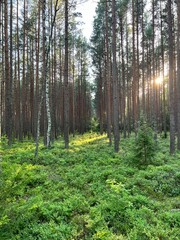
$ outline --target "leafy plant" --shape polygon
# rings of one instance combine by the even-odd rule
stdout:
[[[3,147],[7,146],[8,142],[7,136],[6,135],[2,135],[4,136],[1,136],[0,141],[0,145]]]

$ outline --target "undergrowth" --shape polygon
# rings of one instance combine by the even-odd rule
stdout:
[[[55,142],[53,147],[49,151],[41,145],[38,158],[34,158],[34,143],[29,141],[22,143],[16,142],[10,149],[4,144],[1,150],[3,157],[1,162],[0,189],[0,240],[76,240],[80,239],[93,240],[123,240],[127,239],[134,240],[180,240],[179,230],[180,226],[180,201],[179,197],[180,191],[180,174],[179,169],[180,152],[171,157],[168,153],[168,142],[164,139],[159,141],[159,149],[150,165],[140,168],[132,163],[134,151],[134,138],[121,140],[120,153],[114,153],[113,148],[109,147],[106,137],[93,133],[71,138],[70,150],[64,149],[62,140]]]

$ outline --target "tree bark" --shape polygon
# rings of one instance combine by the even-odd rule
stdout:
[[[174,90],[173,71],[174,64],[173,47],[173,42],[172,23],[172,17],[173,19],[172,12],[172,0],[168,0],[167,4],[168,12],[168,25],[169,49],[169,102],[170,120],[170,153],[173,154],[174,154],[175,150],[175,124],[174,107]]]
[[[177,17],[178,15],[177,22],[178,26],[177,35],[177,86],[178,102],[178,140],[177,147],[179,151],[180,149],[180,1],[178,0],[177,1]]]
[[[137,118],[138,114],[137,103],[137,68],[136,70],[137,64],[136,52],[135,41],[135,23],[136,19],[135,12],[135,0],[132,0],[132,46],[133,50],[132,70],[132,96],[133,114],[133,125],[135,133],[136,135],[137,133]]]
[[[2,128],[2,82],[3,74],[2,72],[3,64],[2,64],[0,70],[1,75],[0,76],[0,140],[1,142]],[[0,53],[2,53],[3,50],[2,45],[2,1],[0,1],[0,41],[1,45],[0,49]],[[2,56],[1,54],[0,60],[2,62],[3,62]]]
[[[165,63],[164,56],[164,48],[163,33],[163,29],[162,8],[161,6],[162,0],[160,2],[160,6],[161,22],[161,50],[162,66],[162,74],[163,84],[162,82],[163,86],[162,88],[163,93],[161,94],[163,94],[162,98],[163,104],[163,125],[164,137],[167,138],[167,132],[166,115],[166,101],[165,84],[165,78],[164,67]]]
[[[47,131],[46,140],[47,138],[46,145],[48,147],[50,147],[50,143],[51,123],[51,116],[50,112],[49,95],[49,80],[47,76],[49,57],[50,49],[52,41],[53,31],[54,26],[56,18],[56,15],[58,10],[57,6],[58,2],[58,0],[56,0],[55,7],[55,11],[50,33],[49,38],[48,46],[47,46],[45,33],[46,31],[45,21],[46,21],[45,15],[46,9],[46,0],[44,0],[43,3],[43,45],[44,49],[43,62],[43,79],[42,88],[39,105],[37,118],[36,143],[35,156],[39,155],[38,154],[39,141],[40,131],[40,125],[41,109],[44,97],[45,96],[46,98],[46,104],[48,123]],[[44,93],[45,90],[45,94]]]
[[[10,75],[9,56],[9,50],[8,37],[9,39],[8,32],[8,1],[6,0],[4,2],[4,18],[5,25],[4,23],[5,43],[5,73],[6,77],[5,81],[6,91],[6,104],[5,102],[6,110],[5,115],[6,131],[8,139],[8,144],[11,145],[12,143],[12,84]]]
[[[153,114],[152,112],[153,117],[153,121],[154,135],[154,139],[157,140],[157,95],[156,83],[155,68],[155,4],[154,0],[152,2],[152,29],[153,33],[152,42],[152,73],[153,93],[153,101],[152,108]]]
[[[125,69],[124,52],[124,34],[123,21],[123,17],[120,17],[120,33],[121,37],[120,35],[121,41],[121,58],[122,64],[121,62],[122,66],[122,111],[121,111],[123,116],[122,117],[123,123],[122,121],[123,125],[123,134],[125,139],[126,137],[126,88],[125,73]]]
[[[110,78],[110,67],[109,50],[109,42],[108,35],[109,37],[108,24],[108,0],[106,0],[106,11],[105,15],[106,23],[106,34],[105,38],[106,50],[106,78],[107,92],[106,96],[107,102],[106,100],[107,114],[107,132],[109,140],[109,143],[110,147],[112,144],[111,124],[112,126],[111,119],[111,94],[110,89],[111,91]]]
[[[69,27],[68,18],[68,0],[65,0],[65,54],[64,71],[64,134],[65,148],[69,149],[69,89],[68,72],[68,52],[68,25]]]
[[[144,5],[143,7],[144,3],[144,0],[142,0],[142,17],[141,21],[142,33],[142,107],[144,117],[146,113],[146,109],[145,105],[146,107],[145,98],[145,43],[144,28]]]
[[[51,129],[52,125],[51,114],[50,108],[49,91],[49,85],[48,70],[49,56],[52,40],[54,26],[56,18],[56,15],[58,10],[57,8],[58,0],[56,0],[55,7],[55,11],[54,16],[51,27],[51,31],[49,37],[48,45],[47,46],[46,38],[46,36],[44,40],[45,42],[45,66],[44,73],[45,91],[46,102],[47,120],[47,132],[46,139],[47,137],[46,144],[49,149],[50,145]],[[44,30],[45,34],[46,32],[45,20],[45,14],[44,16],[43,21],[44,21],[43,25],[45,29]],[[46,0],[44,0],[44,15],[46,11]]]
[[[113,90],[113,121],[114,139],[114,148],[115,152],[118,152],[119,150],[120,132],[119,134],[119,106],[118,87],[118,73],[117,69],[116,52],[116,15],[115,0],[112,0],[112,39],[112,49],[113,61],[112,72]]]

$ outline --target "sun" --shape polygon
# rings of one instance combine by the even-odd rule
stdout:
[[[155,83],[158,85],[161,85],[163,82],[163,78],[164,77],[160,76],[159,77],[155,79]]]

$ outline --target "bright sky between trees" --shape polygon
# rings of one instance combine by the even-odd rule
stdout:
[[[82,15],[81,21],[85,23],[81,26],[82,30],[84,36],[89,40],[93,30],[93,18],[95,15],[95,11],[97,4],[97,0],[88,0],[83,3],[78,4],[77,7],[77,12],[80,12]]]

